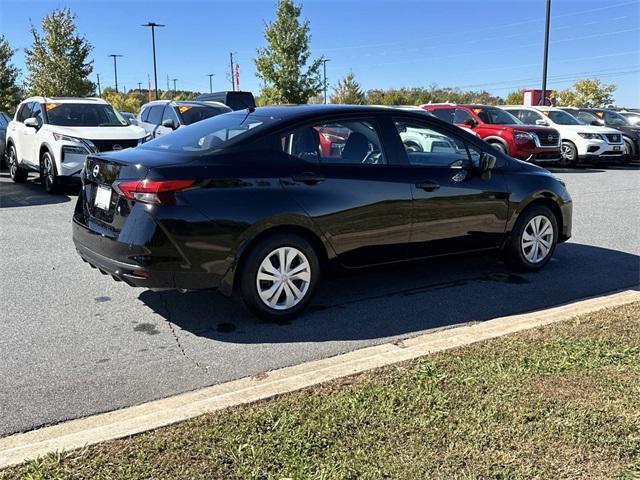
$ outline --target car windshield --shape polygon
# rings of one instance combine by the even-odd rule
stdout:
[[[128,126],[129,124],[126,119],[109,104],[75,103],[58,103],[53,102],[45,104],[47,119],[49,124],[61,126],[88,127],[117,126]]]
[[[636,126],[640,125],[640,113],[626,112],[622,114],[628,121],[631,125],[636,125]]]
[[[606,124],[612,126],[630,126],[630,121],[622,115],[616,112],[609,111],[604,114]]]
[[[140,148],[173,152],[190,152],[205,153],[221,149],[246,137],[248,132],[260,130],[277,122],[277,118],[271,117],[254,115],[245,111],[219,115],[179,129],[172,133],[155,139],[140,146]]]
[[[204,120],[229,111],[230,110],[220,107],[197,105],[179,105],[178,108],[183,124],[188,125]]]
[[[515,117],[509,113],[501,109],[497,108],[490,108],[483,107],[479,108],[473,108],[474,113],[481,119],[483,123],[490,124],[504,124],[508,125],[515,124],[520,124],[522,123]]]
[[[550,120],[557,124],[562,125],[581,125],[581,123],[573,116],[568,113],[561,110],[551,110],[543,112]]]

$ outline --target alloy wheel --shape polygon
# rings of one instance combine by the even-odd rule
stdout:
[[[53,185],[55,181],[54,175],[54,169],[53,164],[51,158],[49,154],[44,154],[43,171],[43,181],[44,179],[46,190],[50,190]]]
[[[554,233],[554,229],[550,220],[545,215],[537,215],[528,222],[522,234],[521,245],[522,252],[527,260],[534,264],[542,262],[549,254],[553,245]]]
[[[311,266],[305,255],[299,250],[293,247],[281,247],[274,250],[265,257],[258,269],[256,280],[257,292],[263,303],[274,310],[287,310],[296,306],[305,296],[309,288],[311,280]]]
[[[17,169],[17,158],[16,153],[14,147],[11,147],[9,151],[9,157],[10,175],[12,179],[16,177]]]
[[[565,143],[566,144],[562,144],[561,148],[561,152],[562,158],[568,161],[573,161],[574,159],[574,154],[573,150],[571,146]]]

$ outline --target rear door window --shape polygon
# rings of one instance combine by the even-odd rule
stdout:
[[[284,152],[307,162],[340,165],[381,165],[386,163],[379,134],[372,120],[354,119],[336,121],[327,121],[301,127],[282,133],[276,143]]]
[[[454,123],[454,109],[452,108],[437,108],[431,111],[435,116],[449,123]]]

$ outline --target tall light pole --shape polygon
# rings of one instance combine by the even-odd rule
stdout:
[[[215,74],[208,74],[210,87],[210,93],[212,93],[212,79],[214,75],[215,77]]]
[[[541,99],[542,105],[545,105],[547,88],[547,75],[548,53],[549,36],[550,20],[551,0],[547,0],[546,7],[545,39],[544,44],[543,70],[542,85],[542,97]]]
[[[173,86],[174,88],[173,89],[175,93],[177,91],[176,84],[177,80],[178,80],[177,78],[173,78],[172,80],[173,82]]]
[[[230,78],[232,85],[232,91],[235,91],[234,70],[234,67],[233,52],[230,52]]]
[[[115,81],[115,88],[117,94],[118,92],[118,88],[117,69],[117,59],[118,57],[122,57],[124,55],[114,54],[110,54],[109,56],[113,58],[114,67]]]
[[[152,32],[153,59],[154,73],[154,79],[155,97],[157,101],[159,98],[157,80],[156,52],[155,43],[155,28],[160,27],[166,26],[162,24],[158,24],[154,22],[149,22],[141,26],[146,27],[150,27]]]
[[[100,75],[98,72],[97,77],[97,84],[99,96],[101,96],[101,88],[100,79]]]
[[[325,105],[327,102],[327,86],[326,67],[326,63],[331,60],[329,59],[324,59],[322,60],[323,66],[323,80],[324,100]]]

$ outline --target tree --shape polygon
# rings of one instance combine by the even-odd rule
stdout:
[[[86,96],[94,93],[95,87],[88,77],[93,70],[92,61],[86,60],[92,48],[85,37],[78,35],[74,21],[77,17],[67,8],[54,10],[42,20],[43,36],[32,24],[31,31],[33,38],[33,46],[29,49],[25,49],[25,61],[29,72],[27,82],[29,93],[33,95],[54,96]]]
[[[296,4],[291,0],[279,0],[276,11],[276,18],[274,22],[266,25],[264,34],[268,43],[266,47],[258,48],[255,63],[257,71],[256,75],[263,80],[265,85],[260,95],[261,99],[268,103],[305,103],[313,96],[320,92],[322,85],[320,74],[322,58],[316,59],[307,67],[310,55],[309,44],[310,37],[308,19],[301,23],[298,18],[302,10],[302,6]]]
[[[588,108],[597,108],[606,107],[614,102],[613,93],[616,89],[616,86],[612,84],[604,85],[598,77],[591,79],[580,79],[575,81],[573,85],[573,89],[567,89],[558,91],[553,95],[558,105]]]
[[[522,105],[523,101],[524,89],[519,90],[508,93],[506,98],[505,101],[507,105]]]
[[[15,50],[11,48],[7,40],[4,35],[0,35],[0,110],[13,114],[16,106],[19,102],[20,98],[20,89],[17,84],[17,80],[19,73],[19,69],[12,64],[11,60]]]
[[[334,93],[331,97],[331,103],[352,104],[365,104],[366,100],[365,96],[358,82],[355,81],[353,73],[349,72],[346,77],[339,81],[334,89]]]

